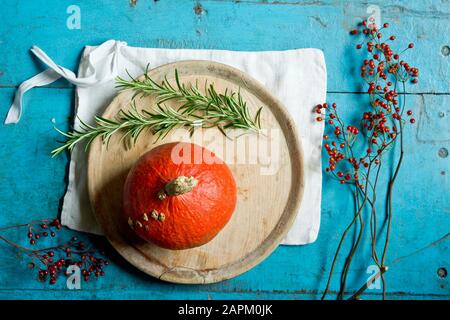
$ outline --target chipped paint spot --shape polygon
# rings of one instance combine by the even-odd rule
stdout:
[[[442,47],[441,52],[443,56],[448,56],[450,53],[450,47],[446,45]]]
[[[135,7],[137,3],[138,0],[129,0],[130,6]]]
[[[200,16],[206,13],[205,9],[203,7],[200,3],[197,3],[194,7],[193,9],[195,14],[199,16]]]

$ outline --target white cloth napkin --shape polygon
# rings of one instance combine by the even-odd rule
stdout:
[[[8,113],[5,123],[15,123],[19,121],[21,113],[22,95],[32,87],[46,85],[62,77],[76,85],[76,115],[84,121],[92,122],[94,115],[101,114],[116,94],[114,79],[118,76],[127,78],[126,69],[133,76],[142,75],[148,63],[153,68],[163,64],[183,60],[210,60],[230,65],[245,72],[260,82],[282,101],[296,123],[302,142],[305,158],[305,188],[300,210],[292,228],[284,240],[283,244],[296,245],[314,242],[318,234],[320,223],[322,179],[321,160],[321,144],[324,127],[323,123],[315,123],[312,109],[316,104],[324,102],[326,98],[326,70],[323,52],[317,49],[304,49],[280,51],[246,52],[214,50],[166,49],[143,48],[131,47],[120,41],[109,40],[99,46],[86,46],[79,65],[78,77],[71,71],[55,64],[39,47],[33,47],[32,52],[50,68],[23,83],[16,92],[15,100]],[[90,207],[87,190],[87,157],[82,147],[76,147],[72,152],[70,166],[68,187],[64,199],[61,221],[64,226],[80,231],[101,234],[101,230],[94,217]],[[79,121],[75,119],[74,127],[79,127]]]

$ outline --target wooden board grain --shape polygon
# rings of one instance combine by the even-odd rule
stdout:
[[[212,83],[218,92],[227,90],[240,91],[253,115],[262,106],[261,122],[263,130],[262,134],[244,135],[237,131],[229,132],[231,138],[227,138],[215,128],[197,130],[192,138],[184,131],[177,131],[157,142],[150,132],[145,132],[134,146],[120,140],[120,135],[113,137],[108,148],[98,139],[90,147],[88,173],[88,185],[91,202],[96,216],[108,239],[118,252],[130,262],[146,273],[166,281],[181,283],[212,283],[233,277],[252,268],[270,254],[281,241],[293,223],[298,210],[303,190],[303,158],[299,139],[292,120],[280,102],[255,80],[238,70],[222,64],[205,61],[184,61],[161,66],[149,72],[150,78],[160,82],[167,76],[170,82],[174,82],[174,70],[178,70],[182,82],[188,84],[196,83],[201,91],[205,84]],[[212,241],[200,247],[187,250],[167,250],[137,238],[119,217],[122,213],[122,189],[128,171],[141,155],[160,144],[179,140],[190,141],[203,145],[216,153],[230,166],[238,186],[238,200],[236,209],[229,223]],[[102,116],[112,119],[121,110],[128,110],[135,92],[128,90],[117,95]],[[155,107],[155,96],[135,98],[136,108],[150,110]],[[267,155],[270,148],[270,160]]]

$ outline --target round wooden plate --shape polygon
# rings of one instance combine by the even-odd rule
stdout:
[[[259,83],[248,75],[230,66],[208,61],[183,61],[161,66],[149,71],[149,76],[160,83],[167,75],[168,81],[174,83],[174,71],[178,70],[181,82],[188,84],[196,84],[202,90],[205,84],[213,84],[218,93],[228,90],[240,91],[253,116],[262,105],[261,122],[262,134],[243,134],[234,130],[229,131],[231,138],[226,138],[217,128],[197,129],[191,139],[185,130],[178,130],[157,143],[150,132],[143,132],[136,144],[132,146],[118,134],[111,139],[108,148],[99,138],[90,146],[88,169],[88,186],[91,203],[97,219],[113,247],[129,262],[144,272],[165,281],[180,283],[213,283],[234,277],[252,268],[269,255],[283,239],[295,219],[302,197],[304,182],[302,149],[293,121],[282,104]],[[204,146],[213,151],[227,163],[232,171],[238,187],[238,197],[236,210],[225,228],[210,242],[197,248],[175,251],[161,248],[137,238],[125,223],[119,223],[122,210],[122,190],[127,173],[136,160],[144,153],[160,144],[180,140],[193,142]],[[105,118],[114,118],[121,109],[128,110],[135,92],[127,90],[118,94],[103,114]],[[148,96],[135,99],[137,109],[152,110],[156,98]]]

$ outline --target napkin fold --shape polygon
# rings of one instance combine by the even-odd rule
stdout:
[[[241,51],[141,48],[128,46],[125,42],[110,40],[98,46],[86,46],[82,55],[77,76],[71,71],[58,65],[41,50],[37,47],[32,47],[32,52],[50,68],[22,83],[16,93],[15,98],[4,123],[17,123],[21,115],[23,94],[32,87],[46,85],[62,77],[76,85],[75,128],[79,128],[79,118],[92,124],[94,116],[102,113],[116,94],[114,79],[118,76],[127,78],[126,70],[132,77],[142,75],[148,64],[152,68],[165,64],[182,60],[209,60],[229,65],[245,72],[263,84],[275,96],[281,101],[290,113],[296,124],[302,143],[305,159],[305,185],[303,199],[296,219],[282,244],[297,245],[314,242],[318,235],[320,224],[322,178],[321,159],[321,147],[324,124],[315,122],[311,112],[314,106],[326,100],[326,68],[322,51],[317,49],[302,49],[278,51],[245,52]],[[90,206],[87,188],[87,156],[82,147],[75,147],[71,156],[68,185],[64,200],[61,216],[62,224],[75,230],[98,234],[103,234],[95,219]]]

